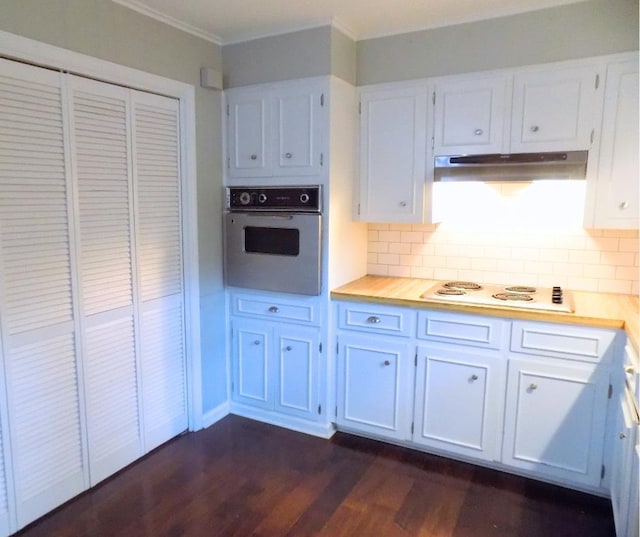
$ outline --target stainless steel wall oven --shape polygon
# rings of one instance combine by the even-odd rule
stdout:
[[[321,291],[322,218],[321,214],[322,196],[321,186],[299,187],[229,187],[226,191],[226,209],[224,225],[225,269],[225,285],[309,295],[319,295]]]

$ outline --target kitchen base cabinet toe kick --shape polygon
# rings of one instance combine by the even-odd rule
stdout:
[[[529,321],[512,321],[500,318],[352,302],[336,302],[337,329],[337,402],[336,423],[339,430],[378,439],[604,496],[609,496],[609,479],[606,470],[610,447],[605,442],[608,416],[611,412],[612,374],[617,364],[615,358],[624,338],[621,332],[597,328]]]

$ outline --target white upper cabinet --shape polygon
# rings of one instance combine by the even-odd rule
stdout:
[[[398,85],[380,89],[364,89],[361,93],[360,174],[360,195],[359,218],[364,221],[381,222],[422,222],[426,167],[427,97],[427,86]]]
[[[594,210],[592,214],[587,214],[586,225],[603,228],[629,228],[636,229],[640,226],[639,183],[638,149],[639,145],[638,128],[639,123],[638,100],[639,89],[638,78],[638,59],[636,54],[634,58],[609,64],[607,68],[599,159],[597,170],[597,179],[593,186]]]
[[[493,76],[477,76],[460,79],[446,79],[436,82],[433,99],[435,120],[434,139],[434,154],[439,155],[449,155],[483,153],[503,153],[504,127],[508,91],[510,87],[510,80],[508,76],[501,74]]]
[[[323,126],[322,110],[325,106],[324,83],[317,78],[274,85],[233,89],[226,91],[227,113],[227,178],[232,179],[260,177],[314,175],[320,174],[324,161],[322,148]]]
[[[542,151],[551,151],[588,150],[591,144],[594,115],[593,111],[596,104],[598,71],[595,66],[570,68],[552,68],[541,70],[528,70],[516,73],[514,77],[512,122],[510,152],[515,153]]]

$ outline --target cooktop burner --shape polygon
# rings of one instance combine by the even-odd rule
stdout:
[[[571,293],[558,286],[551,288],[539,288],[531,286],[520,286],[488,285],[462,281],[451,281],[449,282],[440,282],[429,289],[420,297],[427,300],[443,301],[458,304],[471,304],[487,306],[506,307],[521,309],[544,310],[569,313],[573,312],[573,302]]]

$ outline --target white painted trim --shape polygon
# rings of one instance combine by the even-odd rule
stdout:
[[[216,407],[206,412],[203,416],[203,428],[207,428],[216,423],[225,417],[230,414],[230,404],[227,400]]]
[[[237,403],[232,401],[230,405],[230,413],[236,415],[303,433],[322,438],[328,439],[332,437],[336,430],[333,424],[328,422],[313,422],[291,416],[286,416],[275,411],[261,409]]]
[[[197,214],[197,182],[196,163],[195,86],[117,64],[6,32],[0,30],[0,56],[65,71],[92,78],[178,99],[180,103],[181,154],[183,234],[183,246],[185,297],[185,327],[189,429],[196,430],[202,428],[202,377],[200,341],[200,313]]]
[[[223,40],[222,46],[237,44],[264,38],[284,35],[301,31],[330,26],[342,32],[355,41],[357,41],[356,33],[347,26],[333,17],[324,17],[309,20],[308,22],[297,25],[293,25],[274,27],[270,30],[239,33],[237,37],[227,40]]]
[[[170,16],[148,6],[137,0],[113,0],[111,1],[139,13],[190,34],[221,46],[222,42],[218,35]]]

